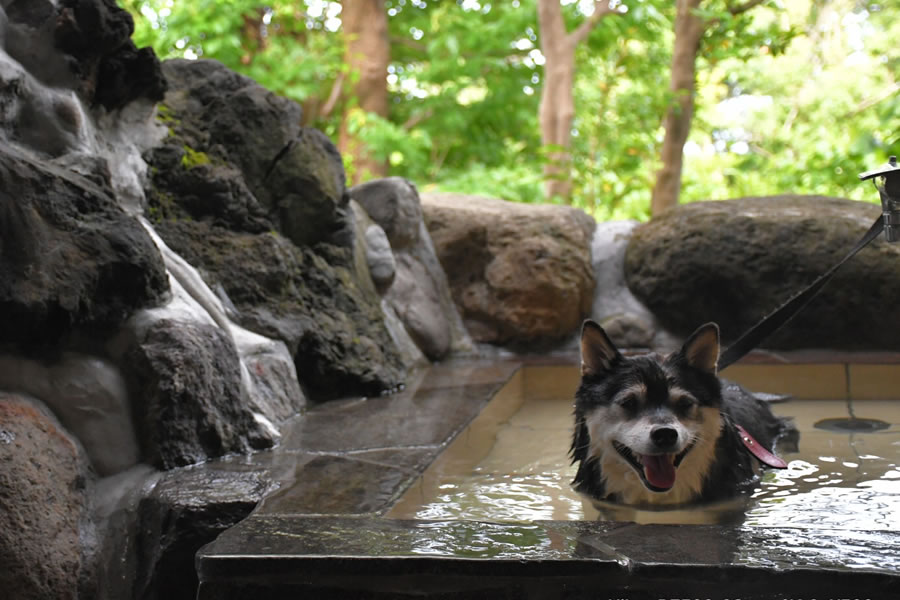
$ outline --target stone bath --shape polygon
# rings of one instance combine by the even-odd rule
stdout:
[[[899,490],[898,411],[890,398],[900,371],[896,356],[791,354],[774,363],[771,356],[752,355],[725,375],[755,388],[789,389],[795,399],[777,406],[778,412],[796,416],[802,454],[784,453],[798,481],[808,461],[850,461],[843,453],[856,451],[871,460],[880,455],[880,472],[861,478],[881,484],[845,501],[846,515],[840,516],[841,500],[797,502],[793,522],[780,513],[757,510],[762,503],[790,501],[790,495],[773,491],[745,514],[724,524],[692,524],[682,515],[667,525],[598,519],[583,509],[568,487],[567,448],[570,436],[563,419],[545,417],[550,403],[568,406],[560,394],[574,391],[578,376],[571,355],[499,362],[455,361],[431,367],[417,384],[396,397],[350,401],[310,412],[313,422],[329,423],[330,436],[310,424],[301,424],[287,439],[285,447],[271,452],[270,468],[281,471],[279,489],[266,497],[252,515],[197,553],[201,598],[295,597],[302,593],[339,598],[421,597],[505,597],[528,598],[610,597],[647,598],[894,597],[900,590],[895,549],[900,537],[894,518]],[[519,465],[562,465],[562,473],[516,473],[516,467],[498,463],[488,454],[518,427],[532,443],[517,446]],[[819,418],[847,416],[847,399],[858,417],[882,418],[890,427],[878,433],[839,434],[814,428]],[[479,476],[493,467],[497,472],[493,488],[461,488],[456,475]],[[531,422],[516,421],[524,402],[536,402]],[[834,474],[806,487],[836,489]],[[780,473],[767,484],[772,488],[791,483]],[[870,503],[872,513],[868,519],[862,501]],[[480,490],[489,498],[471,498]]]

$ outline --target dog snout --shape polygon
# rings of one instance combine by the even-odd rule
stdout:
[[[678,438],[678,431],[672,427],[660,426],[653,429],[650,434],[651,440],[659,449],[664,450],[672,448],[676,445]]]

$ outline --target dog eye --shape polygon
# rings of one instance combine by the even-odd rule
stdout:
[[[618,403],[625,411],[632,412],[637,409],[637,398],[631,394],[620,399]]]
[[[681,396],[676,399],[674,403],[676,410],[683,412],[686,412],[693,408],[697,402],[696,399],[691,396]]]

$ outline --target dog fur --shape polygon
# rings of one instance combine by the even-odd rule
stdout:
[[[572,462],[579,466],[573,483],[576,490],[596,500],[636,506],[659,507],[718,502],[735,496],[755,482],[761,464],[745,447],[735,425],[740,423],[762,446],[771,450],[779,437],[792,429],[791,421],[774,416],[768,404],[739,386],[718,379],[719,329],[713,322],[702,326],[693,333],[679,350],[665,357],[655,354],[626,357],[619,352],[599,325],[589,320],[584,323],[581,340],[582,378],[575,399],[575,427],[571,449]]]

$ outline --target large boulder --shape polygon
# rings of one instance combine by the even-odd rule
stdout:
[[[56,47],[72,57],[71,63],[81,84],[81,94],[91,105],[100,104],[110,111],[120,108],[136,99],[144,97],[154,102],[161,100],[166,89],[166,83],[160,71],[160,64],[152,48],[137,49],[131,38],[135,26],[130,14],[118,6],[115,0],[60,0],[53,16]]]
[[[720,325],[725,342],[732,341],[815,279],[844,256],[880,213],[879,206],[842,199],[813,196],[779,196],[696,203],[680,206],[635,229],[626,253],[626,277],[630,290],[650,308],[664,327],[679,335],[686,335],[703,322],[714,321]],[[779,332],[762,344],[770,348],[815,348],[900,350],[900,312],[890,309],[900,297],[900,245],[887,243],[880,237],[841,268],[821,293]]]
[[[615,344],[620,347],[633,348],[675,349],[680,344],[661,328],[653,315],[630,291],[625,280],[625,254],[631,235],[640,223],[636,221],[610,221],[598,223],[592,242],[592,262],[596,283],[596,288],[590,317],[600,323]]]
[[[136,464],[140,458],[140,451],[135,433],[126,384],[120,370],[108,360],[95,356],[67,352],[55,361],[25,359],[14,356],[0,354],[0,389],[22,392],[43,402],[60,421],[65,428],[80,441],[94,470],[101,476],[108,476],[122,471]]]
[[[310,245],[320,242],[349,243],[348,199],[342,161],[338,151],[326,136],[317,130],[300,126],[301,109],[299,104],[266,90],[251,79],[233,72],[215,60],[177,60],[163,62],[163,71],[171,87],[164,100],[161,116],[172,134],[163,146],[163,152],[178,154],[184,170],[208,163],[233,165],[241,172],[246,189],[252,193],[259,208],[246,200],[249,210],[268,217],[276,229],[298,245]],[[170,187],[164,180],[170,176],[161,164],[153,183],[166,193]],[[156,168],[157,159],[152,157],[150,163]],[[236,190],[237,196],[244,196],[243,190]]]
[[[314,401],[346,395],[376,395],[400,385],[405,375],[405,363],[387,329],[378,296],[367,272],[361,273],[356,264],[354,230],[341,160],[332,143],[319,131],[300,127],[300,106],[213,61],[170,61],[163,64],[170,86],[158,118],[170,131],[165,141],[146,155],[151,166],[148,199],[149,215],[163,241],[201,271],[206,282],[232,310],[229,316],[246,329],[284,342],[295,361],[299,379]]]
[[[0,345],[9,344],[23,352],[56,345],[77,330],[97,336],[110,332],[138,308],[160,303],[168,289],[168,281],[160,253],[139,222],[125,214],[112,197],[111,190],[44,162],[37,161],[9,148],[0,147],[0,326]]]
[[[52,88],[74,88],[88,105],[102,105],[108,111],[116,110],[141,97],[154,102],[161,99],[167,86],[160,70],[160,63],[151,48],[137,49],[131,38],[134,28],[133,18],[113,0],[12,0],[3,3],[9,22],[0,33],[0,44],[28,71]]]
[[[90,478],[87,466],[78,445],[47,411],[23,396],[0,392],[0,585],[5,599],[12,600],[75,599],[80,597],[79,588],[88,578],[81,543],[86,531],[87,507],[86,488]]]
[[[210,458],[234,452],[244,452],[272,446],[274,442],[271,432],[256,420],[242,393],[240,364],[235,345],[218,326],[171,320],[161,320],[150,325],[145,334],[124,356],[124,362],[134,382],[133,389],[134,409],[146,460],[155,466],[165,469],[202,462]]]
[[[384,318],[374,291],[368,295],[354,276],[351,249],[321,244],[316,250],[298,247],[278,234],[252,234],[235,232],[200,221],[161,221],[155,226],[169,246],[191,263],[201,268],[208,283],[222,288],[235,310],[234,319],[249,330],[284,342],[295,359],[298,377],[313,399],[318,401],[346,395],[377,395],[402,383],[405,376],[404,364],[384,324]]]
[[[558,342],[574,333],[590,311],[595,286],[591,260],[591,241],[596,222],[579,209],[563,206],[518,204],[490,198],[444,193],[422,195],[422,205],[427,226],[441,263],[447,275],[454,299],[473,338],[477,341],[517,347],[533,347]]]
[[[430,360],[440,360],[452,352],[465,352],[471,350],[471,341],[452,299],[448,283],[425,225],[419,195],[414,185],[404,178],[392,177],[372,181],[353,187],[350,191],[351,197],[363,207],[368,215],[383,230],[394,260],[392,276],[385,286],[384,299],[403,323],[410,337]]]

